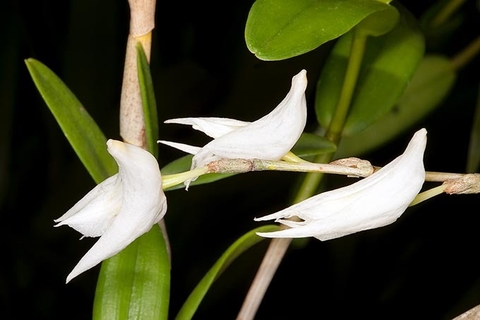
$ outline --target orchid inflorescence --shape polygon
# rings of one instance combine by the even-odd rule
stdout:
[[[360,231],[380,227],[394,222],[406,209],[419,192],[425,179],[423,156],[426,145],[426,129],[420,129],[414,135],[403,154],[372,175],[348,186],[319,194],[278,212],[254,220],[259,221],[274,220],[290,228],[284,230],[258,234],[264,237],[283,237],[287,238],[314,237],[323,241],[340,237]],[[110,139],[107,143],[108,151],[118,164],[119,172],[99,184],[62,216],[56,220],[56,226],[67,225],[82,233],[84,237],[100,237],[67,277],[67,282],[80,274],[119,252],[161,220],[167,211],[166,197],[162,189],[162,177],[156,160],[148,151],[130,144]],[[288,154],[303,132],[306,124],[307,112],[305,93],[307,86],[306,70],[301,70],[292,80],[291,90],[273,111],[256,121],[248,122],[224,118],[183,118],[167,120],[166,123],[185,124],[210,136],[214,139],[201,148],[180,143],[161,140],[159,142],[194,155],[191,164],[191,171],[222,159],[247,159],[280,160]],[[184,180],[186,188],[198,177],[194,176]]]

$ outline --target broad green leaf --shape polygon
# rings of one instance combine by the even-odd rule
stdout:
[[[61,129],[85,167],[92,177],[97,183],[116,173],[117,167],[116,163],[107,151],[106,144],[106,138],[103,133],[76,97],[56,74],[39,61],[30,58],[25,61],[27,67],[34,82],[41,95],[55,118]]]
[[[413,16],[396,2],[395,4],[401,15],[400,20],[393,30],[382,36],[368,38],[360,72],[343,132],[344,135],[353,135],[366,128],[392,109],[405,89],[424,54],[424,39]],[[345,73],[350,55],[350,48],[354,32],[350,32],[339,39],[327,60],[317,85],[315,104],[318,122],[324,127],[328,127],[336,108],[342,88]]]
[[[388,19],[383,19],[381,12],[385,11],[388,17],[391,17],[393,8],[385,3],[373,0],[294,0],[256,0],[252,6],[247,19],[245,31],[245,38],[248,49],[260,59],[265,60],[281,60],[300,55],[313,50],[326,42],[337,38],[350,30],[366,18],[373,14],[378,13],[377,20],[372,20],[366,25],[366,29],[371,28],[377,32],[380,27],[388,27]],[[375,23],[381,17],[381,23]]]
[[[354,135],[343,137],[336,153],[336,157],[359,156],[367,152],[379,147],[399,135],[432,112],[444,99],[449,93],[455,83],[456,75],[448,58],[436,55],[427,55],[421,62],[405,91],[394,108],[365,130]]]
[[[141,43],[138,43],[136,47],[137,51],[137,65],[140,88],[145,122],[145,129],[147,148],[157,159],[158,157],[158,146],[157,142],[158,138],[158,120],[156,103],[152,78],[151,76],[149,64]]]
[[[170,267],[169,254],[167,250],[167,245],[158,225],[154,225],[151,230],[136,240],[118,254],[102,263],[97,285],[94,304],[93,319],[99,320],[148,319],[168,319],[170,282]]]
[[[375,12],[370,15],[363,20],[357,25],[355,26],[355,30],[361,32],[365,35],[372,36],[379,36],[384,34],[390,31],[398,22],[399,14],[395,7],[391,6],[387,6],[385,10]]]
[[[265,239],[256,235],[256,232],[270,232],[279,230],[279,226],[275,225],[266,225],[250,231],[233,243],[222,255],[202,279],[189,296],[180,310],[175,319],[178,320],[183,320],[192,319],[201,302],[213,283],[228,266],[241,254],[252,246]]]

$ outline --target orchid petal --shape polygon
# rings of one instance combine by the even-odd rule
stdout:
[[[122,250],[137,238],[150,230],[152,226],[161,220],[167,211],[166,197],[162,189],[162,181],[157,161],[149,152],[141,148],[118,141],[107,140],[108,152],[113,156],[119,167],[119,172],[97,186],[60,218],[56,220],[60,222],[57,226],[66,224],[81,232],[86,236],[101,235],[99,239],[74,268],[67,278],[67,283],[72,279],[87,270],[95,266],[102,261],[113,256]],[[107,219],[111,223],[106,223]]]
[[[213,117],[209,118],[203,117],[199,117],[197,118],[179,118],[166,120],[164,123],[170,124],[171,123],[178,124],[191,125],[193,129],[198,130],[203,132],[207,135],[213,138],[217,138],[230,132],[234,130],[245,126],[251,122],[242,121],[234,119]]]
[[[82,258],[67,277],[67,283],[73,278],[95,266],[102,261],[111,257],[118,253],[139,237],[150,230],[153,225],[160,221],[166,211],[166,198],[163,198],[162,204],[163,208],[159,213],[156,208],[152,208],[142,214],[135,215],[133,210],[139,210],[138,206],[133,205],[124,207],[108,229]]]
[[[187,153],[195,155],[202,149],[199,147],[193,146],[185,144],[162,140],[159,140],[156,142],[161,143],[167,145],[180,150]]]
[[[417,131],[409,143],[404,153],[370,176],[351,185],[317,195],[273,214],[254,219],[257,221],[274,220],[292,228],[270,233],[259,233],[260,237],[281,238],[315,237],[322,241],[340,237],[360,231],[381,227],[392,223],[397,220],[420,191],[425,179],[425,172],[423,162],[423,156],[427,141],[425,128]],[[298,222],[285,220],[295,216],[304,221]]]
[[[85,236],[88,237],[97,237],[102,235],[111,224],[115,217],[111,212],[120,210],[122,200],[121,198],[122,194],[120,181],[117,174],[101,182],[62,216],[54,221],[58,223],[53,227],[58,227],[64,225],[68,225]]]
[[[306,71],[303,70],[293,77],[290,91],[281,103],[271,112],[265,116],[253,122],[219,137],[207,144],[196,154],[192,160],[192,169],[203,166],[212,161],[222,158],[227,158],[232,159],[236,158],[251,159],[255,158],[269,160],[278,160],[284,156],[292,148],[299,138],[305,127],[307,114],[305,92],[307,84]]]

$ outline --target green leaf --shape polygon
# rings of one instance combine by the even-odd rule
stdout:
[[[343,137],[336,153],[336,157],[359,156],[365,153],[381,146],[417,123],[433,111],[444,99],[449,93],[455,83],[456,75],[448,58],[436,55],[427,55],[421,62],[405,91],[394,108],[365,130],[354,135]]]
[[[256,232],[270,232],[279,230],[279,226],[275,225],[266,225],[250,231],[233,243],[222,255],[202,279],[189,296],[180,310],[175,319],[178,320],[183,320],[192,319],[192,318],[201,302],[213,283],[228,266],[241,254],[252,246],[265,239],[256,235]]]
[[[130,319],[168,319],[170,280],[170,261],[166,242],[159,227],[156,223],[151,230],[136,240],[118,254],[102,263],[95,296],[93,315],[93,320],[102,320],[113,319],[117,320]]]
[[[363,20],[357,25],[355,27],[356,30],[361,32],[365,35],[374,36],[379,36],[384,34],[388,32],[394,28],[397,23],[399,19],[399,14],[395,7],[389,5],[386,9],[378,12],[374,12]]]
[[[390,18],[392,11],[392,7],[385,3],[373,0],[294,0],[257,0],[252,6],[247,19],[245,31],[245,37],[248,49],[260,59],[265,60],[281,60],[300,55],[313,50],[326,42],[337,38],[350,30],[366,18],[375,13],[380,13],[377,17],[365,25],[365,29],[378,29],[388,25],[387,20],[381,19],[382,23],[373,23],[382,16],[381,12],[385,11]]]
[[[335,152],[337,146],[333,142],[325,138],[315,134],[306,133],[302,133],[300,138],[292,149],[292,152],[296,155],[303,158],[317,155],[327,153]]]
[[[395,4],[401,15],[400,21],[392,31],[382,36],[368,39],[365,53],[350,109],[343,132],[344,135],[352,135],[366,128],[392,109],[405,89],[423,56],[425,46],[422,34],[413,16],[396,2]],[[353,33],[348,33],[339,39],[327,60],[317,85],[315,104],[318,122],[327,129],[333,116],[338,102],[344,79],[344,75],[348,64]]]
[[[158,157],[158,146],[157,142],[158,138],[158,120],[156,103],[152,78],[149,64],[141,43],[137,43],[136,50],[137,48],[137,66],[143,109],[145,125],[147,148],[157,159]]]
[[[161,169],[161,172],[162,176],[180,173],[183,172],[190,170],[193,155],[187,155],[173,161],[166,165]]]
[[[94,319],[123,319],[137,317],[144,319],[167,319],[168,315],[170,276],[170,263],[166,243],[157,224],[149,231],[115,256],[102,262],[95,298],[94,309]],[[70,143],[95,181],[99,183],[116,172],[117,166],[112,157],[108,154],[106,146],[106,138],[96,124],[73,94],[59,78],[48,68],[34,59],[27,59],[26,64],[37,87]]]
[[[55,73],[39,61],[30,58],[25,60],[26,65],[35,84],[41,95],[55,118],[61,129],[85,167],[97,184],[117,172],[117,166],[114,160],[107,151],[106,144],[106,139],[103,133],[76,97]]]

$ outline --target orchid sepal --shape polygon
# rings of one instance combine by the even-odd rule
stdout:
[[[313,237],[323,241],[337,238],[361,231],[385,226],[394,222],[400,217],[420,191],[425,180],[425,171],[423,161],[423,157],[427,141],[425,129],[421,129],[414,134],[404,153],[370,176],[348,186],[319,194],[278,212],[255,219],[255,221],[274,220],[291,228],[275,232],[257,234],[260,236],[272,238],[290,238]],[[291,220],[292,217],[299,217],[300,221]]]
[[[183,118],[166,120],[165,123],[176,123],[190,125],[195,129],[202,131],[214,139],[198,150],[191,146],[173,143],[161,140],[160,142],[190,153],[195,152],[192,161],[191,169],[202,167],[213,161],[221,159],[252,159],[279,160],[287,154],[299,139],[306,125],[307,111],[305,93],[307,83],[306,70],[302,70],[292,78],[292,82],[290,90],[286,96],[275,109],[263,117],[253,122],[247,122],[225,118]],[[196,179],[185,181],[187,189],[190,182]]]
[[[107,140],[107,151],[112,155],[119,167],[119,172],[99,184],[60,218],[56,219],[57,226],[68,225],[80,232],[85,236],[100,236],[100,238],[82,258],[67,277],[67,283],[75,277],[118,253],[136,239],[148,231],[163,218],[167,209],[166,197],[162,189],[162,180],[158,164],[154,156],[142,148],[115,140]]]

